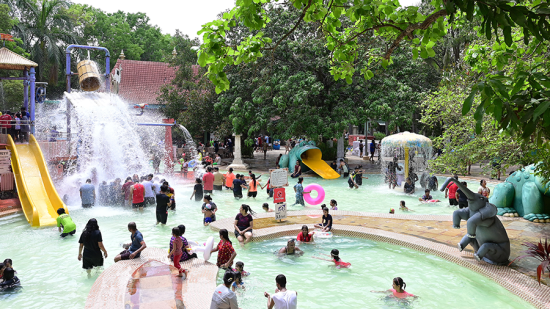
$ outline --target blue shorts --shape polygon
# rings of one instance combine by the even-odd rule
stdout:
[[[204,223],[209,223],[213,222],[211,217],[205,217],[204,219]]]

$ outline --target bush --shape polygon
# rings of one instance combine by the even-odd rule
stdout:
[[[379,132],[375,132],[374,134],[375,140],[381,140],[387,136],[383,133]]]
[[[337,147],[335,147],[329,148],[325,143],[321,142],[317,144],[317,147],[321,150],[322,154],[322,160],[327,161],[335,160],[337,157]]]

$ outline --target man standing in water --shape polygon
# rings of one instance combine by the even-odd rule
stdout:
[[[204,174],[202,179],[204,188],[204,194],[212,194],[213,192],[214,183],[215,177],[212,173],[212,167],[208,167],[207,169],[207,173]]]
[[[297,309],[297,291],[290,291],[286,289],[286,278],[283,274],[279,274],[276,278],[276,284],[277,288],[274,295],[272,296],[268,293],[264,291],[264,295],[267,299],[267,308],[270,309],[274,308]]]
[[[214,175],[213,189],[216,191],[222,191],[222,190],[224,183],[224,176],[223,174],[219,172],[219,167],[215,167],[214,170],[215,171],[213,175]]]
[[[390,189],[394,189],[397,184],[397,177],[396,170],[397,170],[401,171],[402,169],[398,164],[398,158],[394,157],[392,163],[391,161],[388,165],[388,179],[389,187]]]
[[[89,208],[93,206],[94,206],[96,198],[95,190],[95,186],[91,183],[91,179],[87,179],[85,184],[80,187],[80,195],[82,202],[82,207],[85,208]]]
[[[122,186],[122,189],[121,189],[124,195],[124,206],[126,207],[130,207],[132,203],[132,198],[131,191],[130,193],[131,188],[134,184],[131,177],[127,177],[126,181],[125,182]]]
[[[145,190],[144,185],[138,182],[136,183],[130,187],[130,195],[132,199],[132,206],[135,211],[139,208],[140,212],[141,210],[142,212],[145,205]],[[142,177],[142,181],[144,180]]]
[[[146,206],[150,206],[155,204],[156,203],[155,196],[156,196],[155,191],[155,186],[152,181],[153,177],[153,174],[149,174],[146,181],[141,181],[145,191],[144,196],[145,207]]]
[[[127,260],[136,258],[140,257],[141,252],[146,248],[146,244],[143,239],[143,235],[137,229],[136,222],[130,222],[128,225],[128,231],[131,232],[131,242],[122,246],[126,249],[114,258],[115,263],[121,260]]]

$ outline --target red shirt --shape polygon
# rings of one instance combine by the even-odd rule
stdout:
[[[4,120],[5,121],[1,121],[3,129],[4,128],[11,128],[12,126],[10,120],[11,122],[12,118],[10,115],[6,114],[5,114],[1,116],[0,115],[0,120]]]
[[[144,199],[145,189],[143,185],[139,183],[137,183],[133,185],[134,187],[133,194],[133,198],[132,202],[135,204],[144,202]]]
[[[312,239],[312,234],[310,233],[309,232],[305,238],[304,237],[302,232],[300,232],[297,237],[297,240],[303,242],[310,242]]]
[[[122,189],[122,190],[124,193],[125,200],[130,200],[130,187],[135,184],[131,181],[123,184]]]
[[[216,266],[221,267],[221,265],[226,263],[230,260],[231,256],[235,251],[230,242],[221,240],[218,244],[218,253],[217,262]]]
[[[213,185],[215,177],[212,173],[209,172],[203,175],[203,180],[204,190],[208,190],[212,191],[213,189]]]
[[[455,199],[456,197],[456,191],[458,190],[458,186],[453,182],[449,183],[446,188],[448,189],[448,195],[449,199]]]

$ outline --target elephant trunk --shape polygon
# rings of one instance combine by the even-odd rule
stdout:
[[[475,194],[465,186],[457,179],[452,177],[449,177],[440,188],[440,191],[444,191],[445,189],[448,185],[451,182],[455,183],[462,192],[467,196],[468,200],[472,200],[475,199]]]

